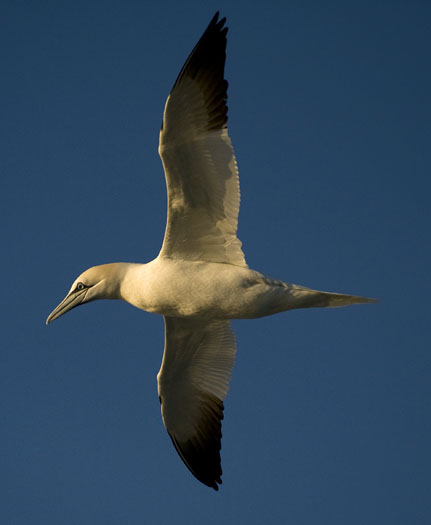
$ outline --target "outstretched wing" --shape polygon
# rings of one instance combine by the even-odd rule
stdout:
[[[223,28],[226,19],[218,21],[218,12],[193,50],[182,69],[167,100],[160,134],[159,151],[164,167],[168,197],[168,214],[165,235],[160,256],[192,260],[202,260],[210,262],[223,262],[241,266],[246,265],[240,242],[236,235],[240,200],[239,179],[233,148],[227,130],[227,84],[224,73],[227,28]]]
[[[221,320],[202,320],[165,317],[165,349],[161,368],[157,377],[160,402],[163,421],[178,453],[186,465],[198,480],[218,491],[222,473],[220,456],[221,442],[221,421],[223,417],[223,400],[227,394],[236,350],[235,337],[229,321]]]

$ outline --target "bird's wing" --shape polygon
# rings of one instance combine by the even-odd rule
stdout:
[[[227,28],[223,28],[226,19],[218,21],[218,12],[193,50],[182,69],[167,100],[160,134],[159,151],[164,167],[168,197],[168,214],[165,235],[160,255],[179,259],[229,263],[241,266],[246,266],[240,240],[236,237],[240,199],[238,170],[231,141],[227,129],[227,84],[224,73]]]
[[[218,491],[222,473],[220,456],[221,442],[221,421],[223,417],[223,400],[227,394],[236,351],[235,337],[229,321],[223,320],[202,320],[165,317],[165,349],[161,368],[157,377],[160,402],[163,421],[177,451],[186,465],[197,479],[206,485]]]

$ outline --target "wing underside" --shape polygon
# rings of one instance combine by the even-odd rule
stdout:
[[[163,422],[179,455],[196,478],[206,485],[218,490],[222,474],[220,457],[221,441],[221,422],[223,418],[223,400],[227,393],[236,351],[235,338],[229,321],[184,319],[165,317],[165,348],[162,365],[158,377],[158,388]]]
[[[225,19],[219,21],[216,15],[192,52],[182,69],[166,102],[160,139],[159,152],[164,166],[168,197],[168,215],[164,240],[160,256],[192,260],[202,260],[212,262],[225,262],[242,266],[246,265],[240,242],[236,235],[240,200],[238,172],[234,153],[227,129],[227,83],[224,78],[226,39],[227,28],[223,28]]]

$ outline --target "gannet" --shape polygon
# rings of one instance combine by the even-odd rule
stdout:
[[[227,82],[224,77],[227,36],[226,18],[219,19],[217,12],[183,66],[166,102],[159,142],[159,152],[165,172],[168,202],[167,224],[161,251],[154,260],[146,264],[114,263],[95,266],[82,273],[74,282],[65,298],[47,318],[47,324],[79,305],[99,299],[121,299],[142,310],[163,315],[165,324],[165,348],[161,367],[157,377],[163,422],[181,459],[199,481],[216,490],[221,482],[221,422],[236,351],[235,337],[231,325],[231,319],[252,319],[298,308],[321,307],[336,307],[375,301],[364,297],[318,291],[271,278],[248,267],[237,234],[240,194],[237,164],[227,127]]]

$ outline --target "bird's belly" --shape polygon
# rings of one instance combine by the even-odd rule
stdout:
[[[216,263],[162,260],[156,260],[151,263],[142,282],[142,288],[141,293],[134,293],[133,297],[125,297],[126,300],[139,308],[166,316],[179,317],[196,317],[217,319],[249,318],[258,317],[266,314],[262,312],[262,297],[265,303],[268,298],[268,286],[262,282],[262,275],[247,268],[239,267],[227,264]]]

